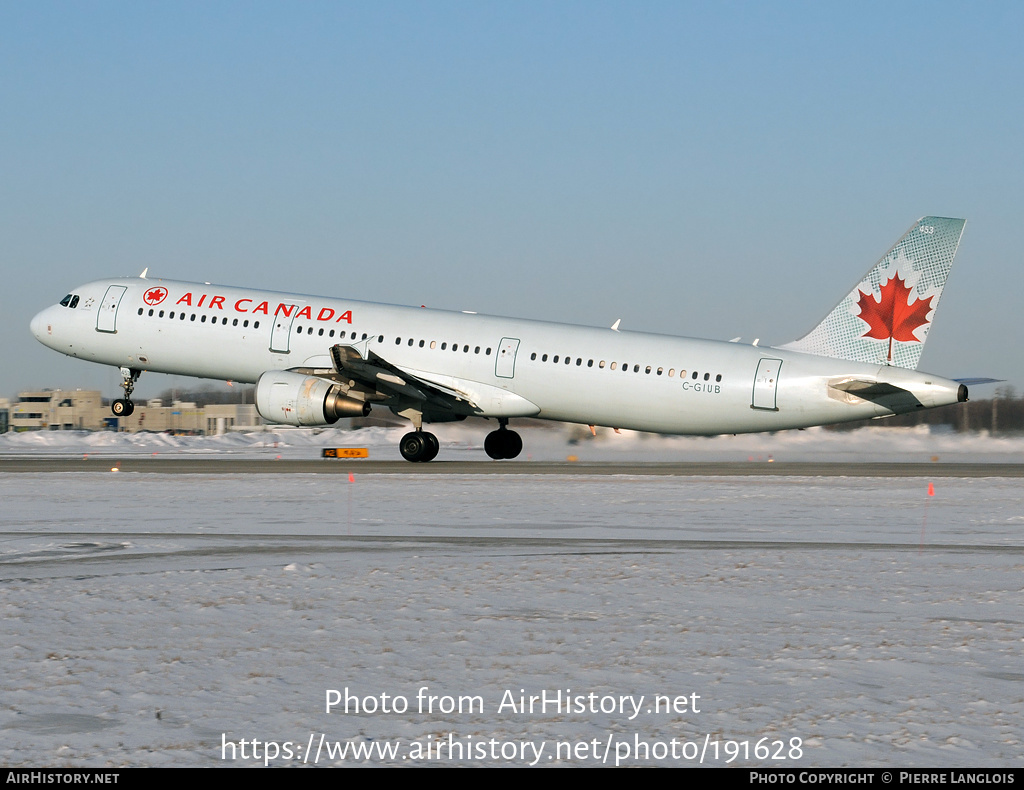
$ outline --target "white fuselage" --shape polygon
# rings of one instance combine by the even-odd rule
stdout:
[[[651,334],[174,281],[133,278],[92,282],[75,289],[75,307],[55,305],[40,312],[32,321],[32,333],[44,344],[71,357],[123,368],[254,383],[268,370],[332,369],[330,349],[337,344],[362,346],[411,376],[465,395],[465,413],[493,417],[531,417],[673,434],[713,434],[768,431],[850,421],[958,402],[958,383],[903,368],[865,364],[771,348]],[[849,379],[884,382],[899,388],[898,394],[866,401],[832,385]]]

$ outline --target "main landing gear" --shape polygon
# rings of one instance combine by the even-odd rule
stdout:
[[[124,367],[120,367],[120,371],[123,379],[121,385],[125,394],[125,398],[114,400],[111,405],[111,410],[114,416],[119,417],[126,417],[131,415],[134,411],[134,404],[131,398],[135,383],[141,375],[141,371]]]
[[[404,435],[400,441],[399,448],[403,458],[411,462],[430,462],[437,456],[439,451],[439,441],[435,435],[422,430],[422,413],[416,410],[410,409],[399,413],[399,415],[411,419],[415,430]],[[484,443],[484,449],[491,459],[511,459],[517,457],[523,449],[522,439],[518,433],[507,429],[508,418],[499,418],[499,429],[488,434]]]
[[[400,441],[399,448],[403,458],[411,462],[429,462],[437,456],[440,448],[438,438],[431,433],[422,431],[422,412],[411,408],[397,413],[411,420],[415,430],[404,435]]]
[[[400,452],[407,461],[414,462],[428,462],[434,459],[439,451],[439,441],[434,434],[418,430],[404,435],[400,442]]]
[[[523,449],[522,439],[518,433],[507,429],[507,419],[499,418],[500,428],[488,434],[484,443],[484,449],[488,456],[495,460],[516,458]]]

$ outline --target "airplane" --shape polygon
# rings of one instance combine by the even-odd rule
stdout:
[[[515,418],[535,418],[666,434],[709,435],[778,431],[895,415],[968,400],[967,384],[990,380],[951,380],[915,371],[966,223],[963,219],[925,217],[917,221],[815,328],[797,340],[775,347],[669,336],[601,328],[148,278],[148,269],[138,277],[102,280],[82,285],[31,319],[31,332],[42,344],[69,356],[120,368],[124,396],[111,403],[114,416],[131,415],[133,388],[143,370],[256,384],[256,410],[266,422],[302,426],[326,426],[342,418],[368,415],[372,406],[382,406],[411,421],[413,429],[400,440],[400,454],[410,462],[427,462],[437,457],[440,442],[422,426],[478,416],[496,420],[499,426],[486,436],[484,448],[491,459],[513,459],[523,450],[522,438],[507,426]]]

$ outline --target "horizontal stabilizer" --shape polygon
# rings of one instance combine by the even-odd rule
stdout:
[[[970,386],[997,383],[1002,383],[1004,380],[989,378],[958,378],[953,380],[958,383]]]
[[[894,385],[890,383],[858,379],[852,379],[829,385],[834,389],[850,393],[866,400],[872,400],[877,397],[905,393],[909,394],[908,390]]]

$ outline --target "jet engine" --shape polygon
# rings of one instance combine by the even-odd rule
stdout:
[[[340,386],[330,381],[316,377],[287,371],[268,371],[259,378],[256,388],[256,408],[262,418],[270,422],[301,426],[319,426],[332,424],[342,417],[355,417],[366,416],[370,411],[370,403],[345,396]]]

